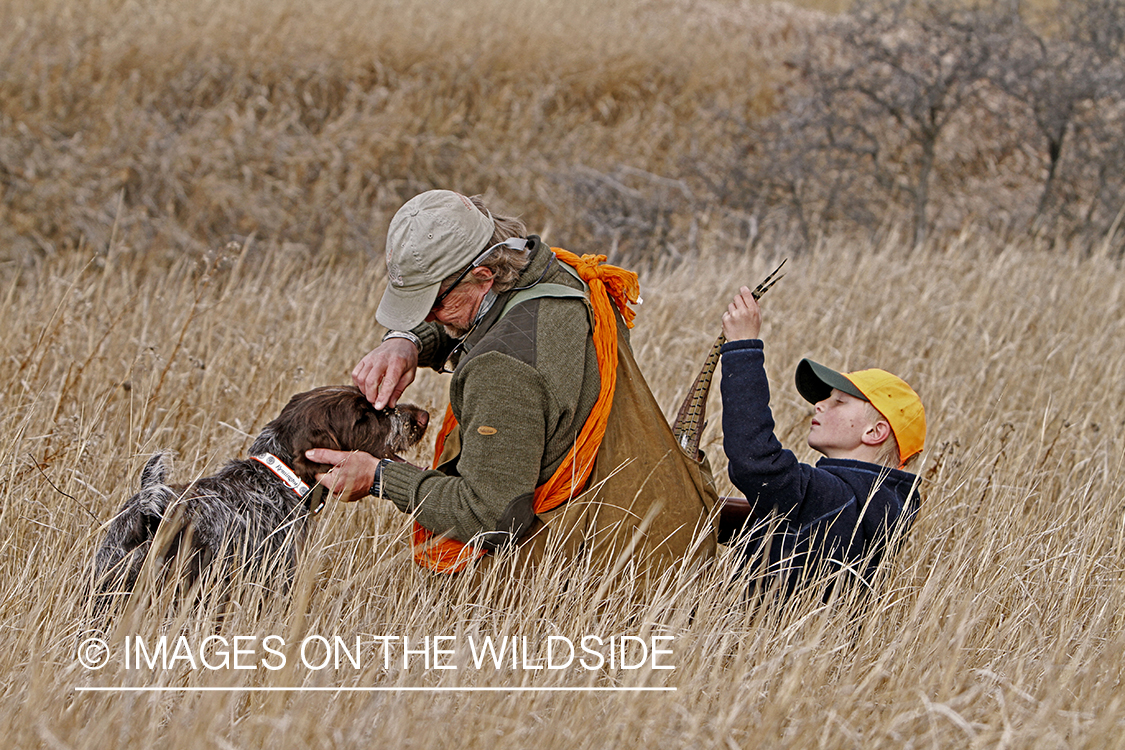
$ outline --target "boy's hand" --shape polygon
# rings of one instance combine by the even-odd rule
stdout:
[[[727,311],[722,315],[722,324],[723,332],[728,341],[734,341],[759,338],[761,329],[761,315],[758,301],[754,299],[751,291],[747,286],[743,286],[728,307]]]

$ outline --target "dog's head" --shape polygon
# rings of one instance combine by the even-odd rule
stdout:
[[[305,481],[311,483],[315,474],[329,470],[330,466],[312,463],[305,458],[305,451],[312,448],[326,448],[344,451],[362,451],[381,458],[398,458],[395,454],[416,444],[424,435],[429,417],[428,412],[414,405],[400,404],[394,408],[376,410],[357,387],[351,386],[327,386],[294,395],[276,419],[267,424],[255,445],[266,440],[280,446],[292,461],[291,467]]]

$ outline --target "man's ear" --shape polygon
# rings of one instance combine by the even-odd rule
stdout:
[[[893,434],[891,429],[889,423],[884,420],[878,420],[866,430],[861,439],[862,443],[866,445],[877,446],[882,444]]]
[[[495,280],[495,274],[491,269],[481,266],[473,269],[470,273],[470,280],[475,287],[482,290],[487,293],[492,287]]]

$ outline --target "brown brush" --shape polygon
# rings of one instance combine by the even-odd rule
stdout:
[[[703,430],[706,425],[705,418],[706,403],[714,373],[719,360],[721,347],[726,341],[725,335],[720,333],[682,405],[672,426],[674,436],[685,453],[694,459],[698,459],[698,448]],[[787,258],[763,280],[752,292],[752,296],[757,300],[781,278],[778,274],[785,263]]]

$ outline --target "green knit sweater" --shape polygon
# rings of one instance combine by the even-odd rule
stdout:
[[[593,408],[600,386],[588,304],[579,299],[538,298],[520,303],[503,313],[510,292],[501,294],[482,321],[463,341],[451,339],[438,324],[424,323],[412,331],[424,342],[418,363],[438,370],[456,347],[458,359],[450,384],[450,404],[459,423],[462,450],[457,460],[436,470],[423,470],[403,463],[384,467],[381,492],[405,512],[416,512],[418,521],[433,532],[444,533],[464,542],[475,538],[491,546],[523,533],[535,518],[530,508],[535,488],[547,480],[560,465]],[[582,283],[566,270],[539,238],[531,235],[532,260],[515,285],[516,290],[540,281],[580,288]]]

